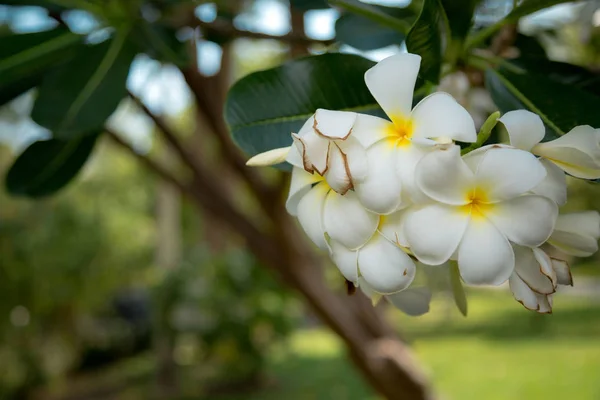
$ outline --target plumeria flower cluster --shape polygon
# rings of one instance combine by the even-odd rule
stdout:
[[[600,179],[600,129],[580,125],[556,140],[541,143],[546,130],[539,116],[526,110],[509,111],[498,120],[507,130],[511,142],[481,147],[472,117],[452,96],[441,92],[431,94],[412,107],[414,90],[420,63],[419,55],[398,54],[381,61],[365,73],[365,83],[389,119],[359,113],[318,109],[292,137],[292,146],[260,154],[249,161],[249,165],[270,165],[285,161],[293,166],[291,185],[286,207],[289,213],[296,217],[309,238],[329,255],[344,277],[373,298],[383,297],[407,314],[418,315],[428,312],[431,295],[430,287],[413,285],[416,276],[423,271],[446,273],[457,266],[463,282],[470,285],[499,285],[508,282],[516,300],[529,309],[544,313],[552,311],[552,296],[559,285],[573,285],[569,267],[565,261],[550,257],[546,251],[551,247],[567,255],[588,256],[597,251],[600,234],[600,215],[594,211],[560,215],[557,208],[567,201],[566,174],[583,179]]]

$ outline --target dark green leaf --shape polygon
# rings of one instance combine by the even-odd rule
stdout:
[[[360,50],[371,50],[380,48],[395,44],[401,44],[405,38],[404,34],[394,29],[383,26],[370,19],[358,14],[350,13],[344,13],[336,22],[335,27],[337,40]],[[399,19],[404,19],[410,24],[415,16],[412,10],[407,8],[400,8],[377,6],[372,6],[379,9],[383,12]]]
[[[172,63],[179,66],[184,66],[188,64],[189,60],[187,45],[189,43],[180,42],[176,36],[176,30],[170,27],[156,23],[151,24],[142,20],[132,32],[132,39],[139,48],[149,56],[160,61]]]
[[[523,0],[520,4],[509,13],[505,18],[505,22],[514,22],[522,17],[533,13],[538,11],[555,5],[565,3],[572,2],[575,0]]]
[[[363,3],[357,0],[328,0],[332,5],[337,6],[352,13],[362,16],[384,27],[388,27],[401,33],[405,34],[409,31],[410,25],[408,22],[401,18],[397,18],[383,11],[381,7],[369,4]]]
[[[251,74],[237,82],[230,90],[225,107],[225,117],[235,141],[250,156],[269,150],[290,145],[292,141],[290,134],[298,131],[304,122],[319,108],[338,110],[348,110],[379,114],[380,110],[364,83],[364,72],[375,64],[371,61],[355,55],[331,53],[294,60],[275,68]]]
[[[21,34],[13,34],[0,37],[0,106],[26,91],[38,85],[50,68],[70,57],[81,43],[82,39],[79,35],[74,34],[64,28],[57,28],[53,30],[35,33]]]
[[[95,134],[67,141],[62,141],[54,139],[36,142],[29,146],[16,160],[8,172],[5,182],[6,188],[9,193],[19,196],[38,197],[51,194],[62,188],[75,177],[90,155],[99,134]]]
[[[299,11],[307,11],[317,9],[325,9],[330,8],[326,0],[290,0],[290,3],[293,8]]]
[[[51,12],[59,12],[69,9],[65,5],[61,5],[49,0],[0,0],[0,5],[21,6],[37,6],[45,8]]]
[[[440,0],[446,14],[449,26],[451,37],[462,42],[468,33],[472,25],[474,11],[476,7],[482,0]]]
[[[574,86],[558,82],[543,75],[528,73],[518,73],[504,69],[496,70],[488,69],[486,73],[486,82],[494,100],[507,98],[506,94],[510,94],[529,110],[538,114],[548,126],[559,135],[569,131],[575,126],[588,124],[595,127],[600,126],[600,97]]]
[[[521,57],[529,59],[547,59],[547,55],[545,50],[537,38],[518,33],[514,43],[514,46],[519,50]]]
[[[422,58],[421,64],[420,75],[422,78],[433,83],[438,83],[440,74],[443,55],[442,42],[442,37],[443,11],[438,0],[425,0],[420,15],[408,34],[406,41],[407,50],[411,53],[419,54]]]
[[[62,139],[70,139],[89,133],[102,127],[105,121],[116,108],[121,100],[126,94],[126,81],[131,63],[136,53],[135,49],[127,40],[126,36],[117,34],[114,38],[97,45],[89,46],[82,50],[71,60],[45,78],[39,89],[39,94],[32,112],[32,117],[34,121],[52,131],[55,138]]]

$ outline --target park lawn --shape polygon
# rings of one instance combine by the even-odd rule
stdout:
[[[442,298],[434,302],[431,314],[417,318],[410,318],[389,309],[391,319],[411,343],[416,355],[431,377],[437,392],[445,399],[484,399],[488,400],[503,399],[600,399],[600,304],[585,298],[556,296],[554,315],[538,315],[524,309],[504,290],[477,290],[469,293],[469,316],[465,319]],[[274,349],[270,359],[269,372],[276,380],[270,389],[247,396],[222,397],[217,400],[260,400],[283,399],[289,400],[336,399],[377,399],[353,370],[343,353],[343,347],[335,337],[324,329],[299,330],[292,336],[287,345]]]

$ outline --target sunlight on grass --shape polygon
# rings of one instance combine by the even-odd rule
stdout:
[[[394,310],[389,309],[389,317],[411,344],[439,394],[448,400],[545,399],[571,398],[581,400],[600,399],[600,383],[597,379],[597,373],[600,369],[600,304],[592,304],[589,299],[557,295],[554,315],[539,315],[526,311],[504,290],[474,290],[469,293],[469,315],[466,319],[458,313],[449,299],[436,299],[430,314],[417,318],[407,317]],[[334,335],[323,329],[297,331],[286,345],[273,351],[270,371],[278,380],[276,387],[246,399],[376,399],[345,357],[342,345]]]

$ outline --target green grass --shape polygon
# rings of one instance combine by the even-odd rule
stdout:
[[[410,318],[390,309],[390,318],[411,344],[418,358],[431,378],[437,392],[448,400],[554,399],[600,400],[600,304],[592,304],[589,299],[557,295],[553,315],[538,315],[527,311],[514,301],[506,291],[479,290],[470,293],[469,316],[464,318],[448,305],[448,300],[440,299],[435,302],[431,314],[417,318]],[[273,387],[252,395],[217,398],[218,400],[325,399],[375,399],[376,397],[352,368],[339,341],[327,331],[318,329],[298,331],[285,347],[274,349],[268,371],[277,379]]]

